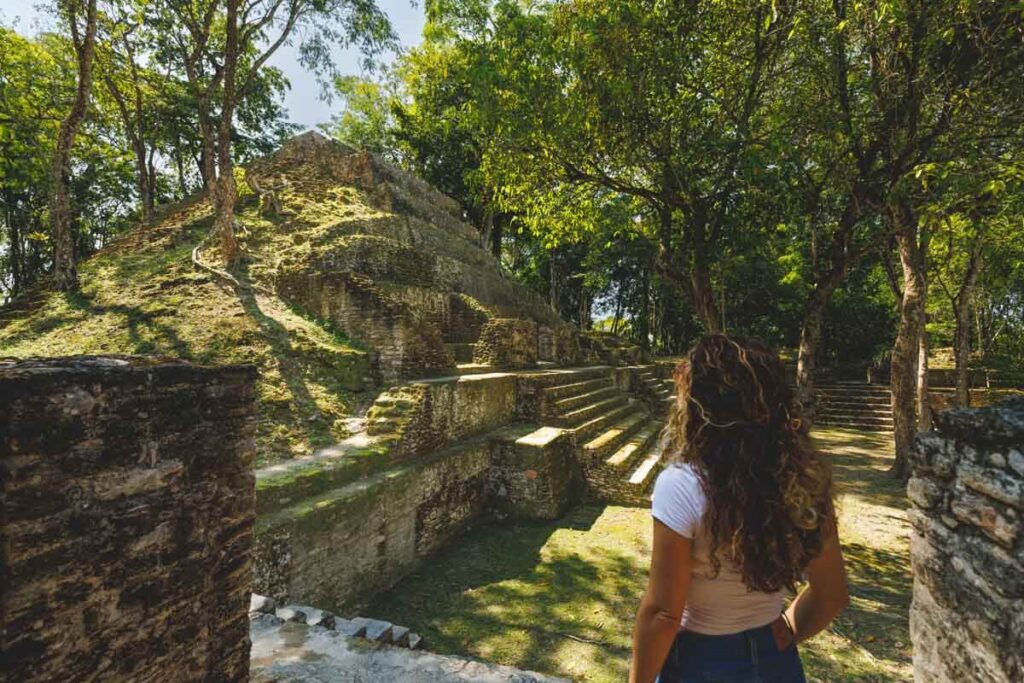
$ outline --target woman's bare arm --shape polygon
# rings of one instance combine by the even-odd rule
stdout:
[[[655,519],[651,567],[648,586],[638,611],[633,639],[633,656],[629,682],[634,683],[651,683],[658,675],[679,629],[690,582],[692,565],[691,553],[692,539],[684,538],[659,521]]]
[[[797,596],[786,611],[786,615],[798,643],[808,639],[826,628],[831,622],[849,603],[849,597],[845,572],[836,525],[832,523],[828,528],[821,554],[808,565],[806,572],[808,584]]]

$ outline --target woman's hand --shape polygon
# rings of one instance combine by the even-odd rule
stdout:
[[[681,618],[690,583],[692,567],[692,540],[681,536],[660,521],[655,520],[650,574],[647,589],[638,611],[633,640],[633,656],[629,682],[634,683],[651,683],[658,675],[680,627]]]
[[[824,531],[825,537],[822,552],[810,562],[806,570],[808,585],[797,596],[785,612],[797,643],[804,641],[826,628],[831,622],[849,603],[849,596],[846,577],[836,525],[834,519]]]

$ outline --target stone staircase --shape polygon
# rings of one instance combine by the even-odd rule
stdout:
[[[884,432],[891,432],[893,427],[890,392],[888,387],[860,382],[837,382],[820,385],[816,388],[819,400],[815,425],[826,427],[835,427]]]
[[[591,495],[605,502],[629,505],[648,505],[651,485],[660,470],[661,458],[656,443],[663,423],[662,413],[652,411],[647,402],[633,396],[618,386],[612,374],[606,370],[590,377],[583,371],[569,375],[559,383],[541,389],[541,420],[543,424],[560,428],[570,433],[580,453],[580,461]],[[652,369],[636,368],[642,381],[658,382]]]

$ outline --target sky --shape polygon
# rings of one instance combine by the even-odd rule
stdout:
[[[320,88],[314,76],[307,73],[298,62],[294,48],[284,45],[269,62],[280,68],[291,82],[291,90],[285,95],[285,105],[292,121],[306,128],[312,128],[319,124],[328,122],[339,109],[339,103],[336,98],[332,105],[320,100]],[[420,43],[424,21],[422,2],[414,3],[410,0],[378,0],[378,6],[389,16],[403,48],[408,48]],[[52,20],[50,16],[38,9],[40,4],[38,0],[0,0],[0,23],[9,26],[13,25],[18,32],[29,35],[49,27]],[[350,74],[362,74],[358,51],[337,49],[335,63],[341,73]],[[394,59],[392,54],[387,60]]]

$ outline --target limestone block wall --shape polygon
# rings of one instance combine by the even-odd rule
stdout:
[[[488,321],[483,327],[475,347],[474,362],[506,369],[527,368],[535,366],[537,362],[539,349],[538,326],[534,321],[510,318],[496,318]]]
[[[482,434],[509,423],[516,415],[516,377],[507,373],[488,373],[484,374],[425,381],[415,384],[396,387],[382,394],[368,413],[368,431],[375,436],[393,435],[394,441],[390,448],[390,456],[396,461],[405,460],[441,449],[460,440]]]
[[[572,442],[565,432],[524,423],[525,392],[536,402],[541,387],[560,381],[558,373],[538,373],[532,376],[499,372],[419,382],[395,388],[380,396],[368,414],[368,435],[384,450],[358,449],[337,462],[295,463],[290,473],[275,465],[257,473],[258,517],[253,590],[261,594],[320,606],[346,614],[402,578],[451,538],[487,515],[533,519],[555,519],[583,494],[583,483]],[[585,378],[607,375],[609,368],[591,370],[579,376]]]
[[[911,552],[914,580],[910,624],[914,650],[915,680],[920,682],[969,681],[1014,682],[1024,680],[1024,544],[1022,540],[1024,505],[1024,398],[992,407],[951,411],[937,414],[935,431],[918,435],[912,460],[913,474],[907,487],[912,506],[909,515],[912,523]]]
[[[5,681],[129,680],[138,681],[245,680],[249,668],[248,611],[251,548],[254,519],[253,439],[255,427],[254,369],[250,367],[201,368],[184,363],[89,357],[0,363],[0,653]]]
[[[308,499],[274,513],[259,516],[254,569],[254,591],[282,600],[297,600],[344,613],[402,578],[455,534],[466,529],[485,509],[490,450],[486,440],[463,444]]]
[[[452,359],[446,351],[438,329],[417,317],[409,306],[380,289],[367,277],[346,272],[323,272],[315,270],[282,273],[277,284],[278,294],[288,302],[331,323],[354,339],[373,349],[380,374],[385,381],[393,381],[402,377],[413,377],[453,368]]]

